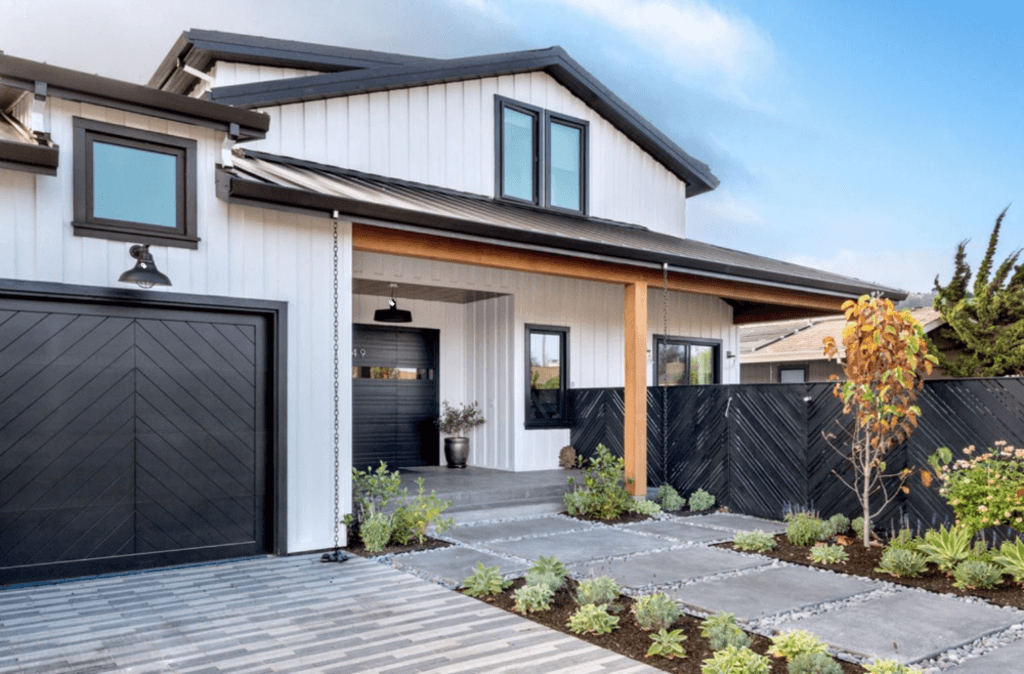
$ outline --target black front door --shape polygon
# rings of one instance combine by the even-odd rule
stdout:
[[[438,433],[434,425],[438,412],[437,363],[439,332],[435,330],[363,325],[353,325],[353,467],[362,470],[377,466],[383,459],[392,469],[402,466],[438,465]]]

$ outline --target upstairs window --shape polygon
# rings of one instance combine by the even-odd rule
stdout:
[[[566,427],[569,423],[567,400],[568,380],[568,327],[526,325],[527,394],[525,427],[530,428]]]
[[[780,366],[779,371],[779,383],[804,383],[806,380],[806,368],[801,366],[792,366],[786,367]]]
[[[197,142],[191,140],[76,118],[74,122],[74,229],[76,235],[195,249],[199,240],[196,234],[196,180]]]
[[[587,122],[500,97],[496,98],[497,121],[496,136],[496,193],[499,198],[533,204],[541,207],[583,214],[586,210]]]
[[[706,385],[719,383],[720,357],[719,358],[720,343],[716,341],[698,340],[684,338],[655,335],[657,386]]]

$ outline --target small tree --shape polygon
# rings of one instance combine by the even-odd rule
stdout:
[[[922,325],[907,311],[897,311],[890,300],[862,295],[856,302],[849,300],[842,305],[847,320],[841,338],[845,353],[844,369],[847,380],[836,384],[832,394],[843,399],[845,415],[854,412],[854,427],[850,434],[849,453],[832,446],[848,459],[853,469],[852,483],[836,472],[837,477],[856,494],[862,508],[864,546],[870,545],[871,519],[881,513],[900,491],[908,491],[905,483],[911,472],[906,469],[897,473],[886,473],[887,467],[883,457],[896,444],[905,440],[916,426],[920,410],[914,403],[923,375],[931,373],[936,358],[929,353]],[[839,347],[831,336],[823,339],[825,356],[841,362]],[[872,511],[872,498],[878,493],[882,494],[881,504]]]
[[[958,377],[1024,375],[1024,265],[1016,265],[1022,250],[1014,251],[992,272],[1000,228],[1006,214],[1006,208],[996,219],[985,255],[977,271],[972,294],[968,292],[972,272],[965,260],[966,240],[959,243],[955,257],[953,277],[945,287],[941,286],[937,276],[935,280],[936,296],[932,305],[941,315],[946,324],[939,329],[938,334],[951,342],[959,353],[952,359],[940,354],[940,364],[949,375]]]

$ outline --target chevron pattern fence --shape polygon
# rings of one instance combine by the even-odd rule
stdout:
[[[684,495],[703,487],[734,512],[778,519],[788,507],[812,507],[826,515],[841,512],[854,517],[859,512],[858,500],[836,475],[851,480],[851,468],[834,447],[842,448],[852,425],[852,417],[842,415],[842,403],[832,395],[833,384],[817,383],[648,388],[648,485],[671,484]],[[888,471],[923,466],[936,447],[948,446],[959,459],[965,446],[991,447],[996,440],[1004,440],[1019,447],[1024,446],[1024,378],[928,381],[918,399],[922,414],[919,427],[908,442],[888,453]],[[600,442],[621,457],[623,437],[623,388],[607,389],[575,389],[570,392],[575,416],[570,439],[579,452],[589,457]],[[930,526],[952,520],[952,513],[934,486],[929,490],[914,478],[910,492],[895,499],[877,521]]]

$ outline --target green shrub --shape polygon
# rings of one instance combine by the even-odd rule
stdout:
[[[1006,573],[1012,574],[1015,582],[1024,584],[1024,541],[1018,540],[1013,542],[1009,541],[1004,541],[998,553],[992,560],[1001,565]]]
[[[874,570],[879,573],[886,573],[896,577],[915,578],[925,571],[927,565],[927,561],[923,554],[903,548],[886,548],[882,553],[880,565]]]
[[[637,598],[634,604],[635,619],[640,628],[646,631],[660,629],[664,630],[672,626],[680,616],[681,612],[679,607],[667,594],[659,592],[654,594],[644,595]]]
[[[574,489],[563,496],[563,502],[569,514],[604,520],[614,519],[629,511],[633,500],[632,496],[623,484],[624,459],[615,456],[602,444],[596,447],[596,456],[588,461],[580,460],[584,475],[582,484],[578,484],[573,476],[568,479],[568,484]]]
[[[715,497],[703,489],[699,489],[692,493],[689,500],[689,509],[695,512],[707,510],[711,508],[715,502]]]
[[[530,568],[530,570],[540,572],[551,572],[564,579],[567,575],[567,568],[557,557],[553,556],[547,557],[539,556],[536,562]]]
[[[989,589],[1002,582],[1002,566],[980,559],[968,559],[957,564],[954,572],[955,586],[964,589]]]
[[[851,528],[857,538],[861,540],[863,539],[863,535],[864,519],[862,516],[859,516],[854,518],[851,522]]]
[[[774,536],[768,533],[758,530],[748,532],[739,532],[734,536],[733,543],[736,548],[747,551],[764,552],[772,550],[776,547],[776,542]]]
[[[796,656],[788,663],[787,668],[788,674],[842,674],[842,666],[832,657],[826,652],[816,652],[812,653],[804,653]]]
[[[723,612],[719,612],[705,619],[702,624],[701,636],[708,639],[710,647],[716,651],[729,647],[737,647],[741,648],[749,646],[750,638],[738,625],[734,614]]]
[[[433,523],[438,532],[443,532],[454,526],[453,518],[439,519],[442,513],[451,505],[450,501],[441,500],[433,490],[429,496],[424,494],[424,483],[422,478],[417,479],[418,494],[409,502],[408,489],[402,488],[399,471],[388,471],[385,462],[381,461],[376,470],[361,471],[353,468],[353,512],[345,515],[344,524],[362,540],[368,551],[379,552],[390,542],[406,545],[415,537],[421,544],[425,540],[428,527]],[[390,517],[389,539],[381,546],[379,538],[383,529],[381,517],[390,503],[397,500],[398,504]],[[374,518],[373,531],[367,533],[367,523]],[[372,544],[367,541],[372,538]]]
[[[511,585],[511,581],[504,581],[501,577],[498,566],[486,567],[478,561],[474,573],[463,580],[463,590],[464,594],[474,597],[490,596],[499,594]]]
[[[838,535],[843,534],[849,530],[850,524],[850,519],[841,513],[834,515],[825,521],[825,530],[826,538],[833,538]]]
[[[998,441],[988,451],[972,458],[975,450],[973,446],[963,449],[964,454],[971,458],[951,462],[952,456],[949,449],[943,447],[930,457],[929,461],[942,485],[940,492],[955,511],[957,524],[966,529],[971,536],[985,528],[1002,525],[1007,525],[1024,534],[1024,500],[1019,495],[1024,489],[1024,449],[1016,449],[1003,441]]]
[[[540,571],[531,569],[526,573],[525,580],[527,585],[540,585],[549,588],[552,593],[556,592],[565,585],[565,578],[551,571]]]
[[[657,493],[656,500],[661,503],[662,508],[666,511],[676,511],[680,510],[686,505],[686,501],[678,492],[675,488],[666,484],[659,486]]]
[[[454,518],[438,519],[445,510],[452,505],[452,501],[439,499],[433,489],[429,495],[424,495],[424,479],[420,476],[416,481],[418,492],[411,502],[399,506],[394,513],[394,527],[392,533],[392,539],[405,546],[415,537],[421,544],[425,541],[427,529],[433,523],[437,532],[442,533],[454,526]]]
[[[701,670],[702,674],[770,674],[770,662],[768,658],[755,653],[746,647],[729,646],[723,649],[717,649],[711,658],[704,661]]]
[[[662,508],[656,502],[649,500],[644,500],[634,499],[630,505],[631,511],[640,515],[653,516],[660,514],[662,512]]]
[[[813,562],[827,565],[844,563],[850,559],[844,547],[840,545],[830,545],[818,544],[811,548],[810,554],[810,558]]]
[[[928,561],[936,563],[941,571],[951,574],[956,565],[970,557],[971,550],[970,546],[972,534],[969,529],[961,527],[952,527],[948,530],[941,526],[939,530],[930,530],[926,532],[923,540],[918,545],[918,550],[925,555]]]
[[[525,614],[531,612],[544,611],[550,608],[553,597],[553,592],[547,585],[527,585],[518,589],[513,593],[515,598],[515,611]]]
[[[797,655],[816,653],[828,653],[827,645],[812,633],[804,630],[791,630],[779,634],[771,638],[772,643],[767,652],[771,655],[778,657],[783,657],[788,661],[792,661]]]
[[[619,618],[609,614],[606,605],[586,604],[580,607],[570,618],[567,624],[571,631],[577,634],[587,633],[596,634],[607,634],[618,628]]]
[[[682,658],[686,658],[686,653],[681,644],[687,637],[683,635],[681,629],[677,629],[670,632],[663,628],[658,633],[649,635],[653,642],[646,653],[646,657],[661,656],[671,660],[677,657]]]
[[[605,576],[585,580],[579,583],[576,597],[577,603],[581,605],[588,604],[609,604],[617,599],[620,594],[620,589],[616,582],[612,578]]]
[[[792,545],[801,546],[810,546],[826,537],[826,525],[819,518],[807,513],[797,513],[786,517],[788,524],[785,532],[787,539]]]
[[[896,536],[891,538],[887,544],[887,548],[892,549],[902,549],[916,552],[919,544],[920,540],[914,537],[912,532],[908,529],[901,529]]]
[[[895,660],[877,660],[873,663],[864,665],[866,674],[912,674],[921,671],[915,668],[912,668]]]
[[[391,539],[393,526],[393,521],[392,517],[382,512],[376,512],[363,522],[360,531],[361,537],[365,547],[368,552],[380,552],[384,550]]]

